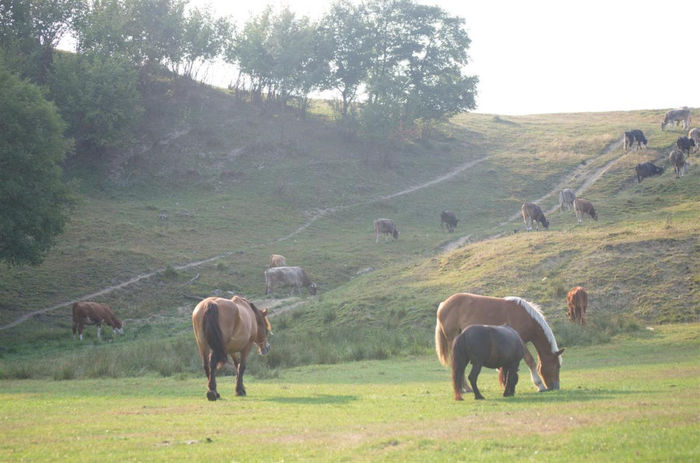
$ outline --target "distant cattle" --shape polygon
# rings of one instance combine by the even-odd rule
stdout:
[[[111,307],[105,304],[87,301],[77,302],[72,305],[72,314],[73,326],[72,324],[73,339],[76,339],[76,330],[79,335],[80,340],[83,341],[83,329],[85,325],[97,325],[97,338],[101,340],[101,324],[104,323],[112,327],[114,332],[118,334],[123,334],[123,324],[115,315]]]
[[[695,148],[696,146],[694,139],[684,136],[677,139],[676,145],[679,150],[688,155],[690,154],[691,149]]]
[[[588,300],[588,296],[586,291],[582,286],[578,286],[571,289],[567,294],[568,316],[569,320],[575,323],[577,322],[584,326],[586,322],[585,317]]]
[[[690,110],[686,107],[680,108],[682,109],[671,110],[666,113],[663,121],[661,125],[662,132],[668,124],[673,124],[678,125],[680,122],[683,126],[683,129],[688,129],[691,123]]]
[[[296,291],[301,297],[301,287],[307,288],[310,294],[315,295],[317,291],[317,285],[311,281],[304,270],[299,267],[272,267],[264,271],[266,288],[265,291],[266,296],[277,288],[286,287],[292,287],[290,295]]]
[[[636,165],[635,169],[638,181],[638,183],[641,183],[642,179],[648,177],[655,175],[661,175],[664,171],[664,167],[659,167],[650,162],[646,162]]]
[[[449,211],[441,211],[441,230],[445,225],[449,233],[454,231],[459,221],[456,217],[454,213]]]
[[[283,255],[273,254],[270,256],[270,260],[269,267],[282,267],[286,266],[286,259]]]
[[[625,132],[624,145],[624,151],[627,151],[629,149],[635,148],[646,148],[648,143],[642,131],[637,129]]]
[[[567,188],[560,191],[559,198],[559,208],[561,212],[565,208],[569,211],[573,205],[574,201],[576,198],[575,192]]]
[[[539,224],[542,224],[545,229],[548,229],[549,223],[545,216],[540,207],[533,203],[524,203],[521,208],[521,211],[525,224],[527,230],[532,230],[532,225],[534,220],[537,229],[539,232]]]
[[[398,229],[392,219],[381,218],[374,221],[374,228],[376,236],[375,242],[378,243],[379,237],[380,234],[384,234],[387,239],[390,234],[394,239],[398,239],[399,235]]]
[[[574,209],[578,222],[581,223],[582,221],[583,214],[587,214],[591,216],[596,222],[598,217],[593,205],[590,201],[582,198],[577,198],[574,202]]]
[[[700,147],[700,129],[698,128],[694,128],[690,130],[688,134],[688,138],[692,139],[694,141],[695,145],[695,151],[697,151]]]
[[[686,166],[687,162],[684,153],[679,150],[675,149],[670,152],[669,159],[670,164],[674,167],[676,178],[679,178],[683,176],[686,170]]]

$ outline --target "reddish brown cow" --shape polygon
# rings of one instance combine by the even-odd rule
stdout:
[[[597,221],[598,216],[592,203],[585,199],[581,198],[577,198],[574,202],[574,208],[578,223],[581,223],[582,221],[583,214],[589,214],[593,219]]]
[[[585,315],[587,307],[588,297],[586,290],[582,286],[578,286],[571,289],[567,294],[568,314],[569,320],[575,323],[580,323],[581,325],[585,325]]]
[[[123,334],[123,326],[121,321],[115,316],[113,311],[110,306],[95,302],[84,301],[74,303],[72,307],[73,323],[72,329],[73,333],[73,338],[75,339],[77,330],[81,341],[83,340],[82,332],[85,325],[97,325],[97,338],[100,339],[101,324],[104,323],[112,327],[115,333]]]

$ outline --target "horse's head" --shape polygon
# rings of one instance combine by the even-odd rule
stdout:
[[[256,309],[257,333],[255,342],[258,347],[258,353],[261,355],[266,355],[270,349],[270,345],[267,338],[273,334],[271,328],[268,317],[268,309],[264,309],[261,311]]]
[[[561,355],[565,349],[563,348],[549,355],[540,355],[540,360],[538,366],[538,372],[548,390],[557,390],[560,388],[559,375],[561,364]]]
[[[123,324],[120,320],[115,318],[115,319],[112,326],[113,328],[113,332],[122,335],[124,334],[123,325]]]
[[[312,282],[311,282],[308,287],[308,289],[311,295],[315,295],[317,292],[317,287],[316,283]]]

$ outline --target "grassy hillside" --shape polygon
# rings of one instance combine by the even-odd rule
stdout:
[[[311,362],[330,362],[430,350],[436,304],[457,290],[498,296],[518,295],[541,305],[564,344],[588,342],[649,323],[698,322],[698,200],[700,190],[696,168],[677,181],[671,172],[635,183],[634,164],[665,157],[681,131],[660,132],[659,126],[664,110],[607,113],[501,117],[473,114],[459,116],[443,126],[436,138],[399,147],[377,147],[342,136],[320,106],[306,120],[273,108],[257,108],[215,89],[165,82],[155,89],[141,137],[134,146],[107,165],[70,164],[69,173],[79,181],[81,201],[65,234],[43,264],[37,268],[5,269],[0,274],[0,327],[39,310],[18,326],[0,331],[0,369],[13,376],[66,375],[87,356],[101,351],[105,364],[86,375],[140,373],[154,367],[164,374],[198,368],[188,317],[198,297],[236,292],[260,301],[264,298],[263,271],[270,253],[284,254],[290,265],[302,265],[319,285],[320,293],[282,314],[299,299],[261,301],[276,309],[274,351],[260,370]],[[70,340],[70,308],[59,305],[132,280],[136,282],[91,298],[111,304],[125,321],[127,336],[94,346],[94,329],[87,331],[92,354]],[[526,233],[517,212],[523,201],[539,200],[545,212],[554,207],[560,187],[586,188],[581,195],[594,202],[601,219],[577,225],[573,212],[553,212],[548,232]],[[589,289],[591,328],[582,331],[567,325],[564,311],[566,290],[579,283]],[[378,217],[393,217],[401,232],[400,240],[375,244],[371,221]],[[624,154],[619,143],[623,130],[641,128],[649,140],[649,150]],[[439,213],[451,209],[461,221],[454,235],[439,229]],[[162,365],[142,354],[144,347],[166,351],[171,360]],[[444,246],[461,237],[467,243],[447,252]]]

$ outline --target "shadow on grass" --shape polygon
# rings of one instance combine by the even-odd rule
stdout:
[[[269,401],[278,403],[297,404],[319,405],[322,404],[331,404],[340,405],[349,403],[358,400],[357,396],[351,395],[339,395],[319,394],[315,394],[312,396],[300,397],[302,396],[294,397],[273,397],[266,400]]]
[[[668,392],[657,390],[633,390],[627,389],[623,390],[607,389],[583,389],[578,389],[554,391],[547,391],[539,393],[520,395],[517,394],[513,397],[508,398],[507,400],[519,403],[541,403],[564,402],[579,402],[615,399],[613,398],[642,394],[647,395]]]

